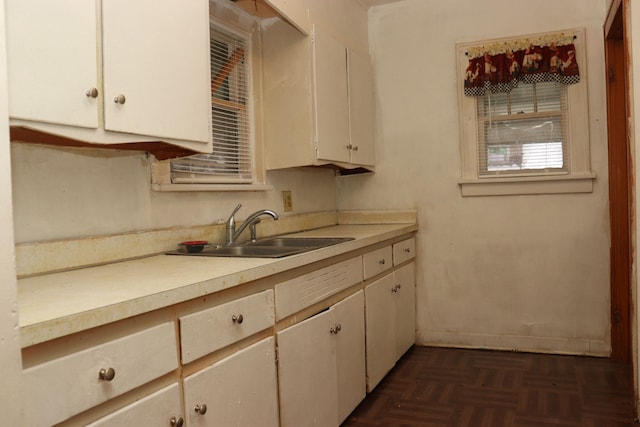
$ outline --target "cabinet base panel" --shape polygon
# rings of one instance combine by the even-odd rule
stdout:
[[[12,126],[10,129],[10,138],[12,142],[21,142],[39,144],[62,147],[93,148],[116,150],[125,150],[147,152],[153,155],[159,160],[163,160],[197,154],[196,152],[185,148],[159,141],[100,144],[87,142],[26,128],[19,126]]]

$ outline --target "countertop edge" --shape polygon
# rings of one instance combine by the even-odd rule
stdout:
[[[35,282],[42,288],[41,294],[47,293],[46,298],[55,298],[57,289],[46,289],[46,277],[19,279],[20,331],[22,348],[40,343],[174,305],[208,295],[246,283],[284,272],[366,247],[387,240],[417,231],[419,226],[413,222],[405,224],[383,224],[337,225],[293,234],[305,234],[311,236],[329,235],[339,237],[359,226],[365,237],[358,237],[354,240],[337,245],[289,257],[273,259],[245,259],[237,269],[218,276],[213,273],[210,278],[189,283],[178,283],[175,287],[120,300],[108,301],[86,310],[71,309],[68,313],[59,313],[49,317],[35,316],[37,305],[30,307],[26,303],[30,292],[20,292],[20,284],[26,287]],[[146,262],[163,262],[168,255],[155,255],[141,259],[125,261],[110,266],[111,273],[118,270],[118,266],[123,269],[134,269]],[[185,265],[192,262],[194,266],[213,259],[200,257],[182,257],[193,261],[183,261]],[[87,299],[92,297],[90,290],[73,283],[69,284],[64,285],[88,292]],[[74,272],[63,272],[50,275],[57,277],[73,277]],[[60,286],[58,298],[64,298],[65,286]],[[86,268],[96,270],[106,266],[99,266]],[[216,262],[221,263],[222,258],[215,258]],[[147,282],[152,282],[153,278],[147,278]],[[157,274],[167,274],[166,270]]]

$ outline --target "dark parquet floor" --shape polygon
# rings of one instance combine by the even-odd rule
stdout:
[[[415,346],[404,355],[390,373],[344,422],[343,427],[379,426],[390,427],[613,427],[640,426],[633,422],[632,376],[630,366],[609,359],[588,357],[477,350],[424,347]]]

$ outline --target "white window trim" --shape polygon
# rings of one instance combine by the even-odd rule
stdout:
[[[593,191],[593,180],[597,177],[591,170],[589,130],[589,118],[587,88],[586,45],[584,28],[566,30],[562,32],[572,32],[576,37],[574,43],[576,47],[578,64],[580,69],[580,83],[568,86],[568,136],[569,164],[567,173],[556,174],[517,176],[479,176],[478,159],[476,97],[466,96],[463,89],[463,80],[468,64],[466,53],[469,48],[483,44],[502,42],[518,38],[525,38],[544,34],[529,35],[490,40],[460,43],[456,44],[457,69],[458,73],[457,79],[460,114],[460,135],[461,177],[458,182],[463,196],[519,195],[532,194],[583,193]]]

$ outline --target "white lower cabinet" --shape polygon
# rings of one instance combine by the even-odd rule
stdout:
[[[410,263],[379,279],[365,287],[366,321],[367,377],[367,390],[371,391],[393,367],[395,363],[415,342],[415,282],[414,263]]]
[[[172,321],[96,345],[81,351],[47,361],[28,368],[23,371],[24,392],[22,400],[24,408],[38,408],[32,411],[28,410],[24,411],[24,426],[40,426],[56,424],[97,405],[153,380],[178,368],[178,361],[176,347],[175,328]]]
[[[275,338],[269,337],[235,353],[189,376],[184,379],[184,395],[187,426],[255,426],[274,427],[278,426],[278,397],[275,352]]]
[[[93,427],[154,425],[173,427],[236,426],[285,427],[332,427],[340,425],[415,342],[415,240],[410,238],[336,262],[276,283],[272,288],[259,287],[253,292],[234,298],[221,298],[220,303],[201,306],[201,300],[182,307],[170,307],[162,313],[164,321],[142,329],[134,319],[118,330],[118,336],[107,339],[92,338],[90,345],[81,345],[86,336],[78,335],[74,345],[79,351],[67,352],[54,342],[23,354],[23,407],[38,409],[24,412],[23,426],[41,426],[68,423],[85,425],[88,419]],[[314,307],[321,311],[307,319]],[[50,350],[63,356],[48,356]]]
[[[365,334],[364,311],[364,292],[360,291],[332,307],[338,326],[340,324],[340,329],[336,335],[336,351],[338,386],[338,422],[344,421],[348,416],[366,396]]]
[[[133,403],[102,418],[88,425],[88,427],[111,427],[134,426],[164,426],[181,427],[184,423],[184,419],[181,412],[181,401],[179,385],[174,383]]]
[[[272,289],[260,292],[184,316],[179,318],[180,328],[181,354],[182,363],[186,364],[258,332],[274,326],[274,293]]]
[[[400,268],[394,271],[394,275],[396,290],[394,293],[396,346],[396,362],[415,342],[416,329],[415,276],[415,264],[411,263]]]
[[[364,300],[363,291],[359,291],[353,295],[312,317],[277,333],[278,346],[281,425],[285,427],[320,426],[338,426],[365,396],[364,313]]]

